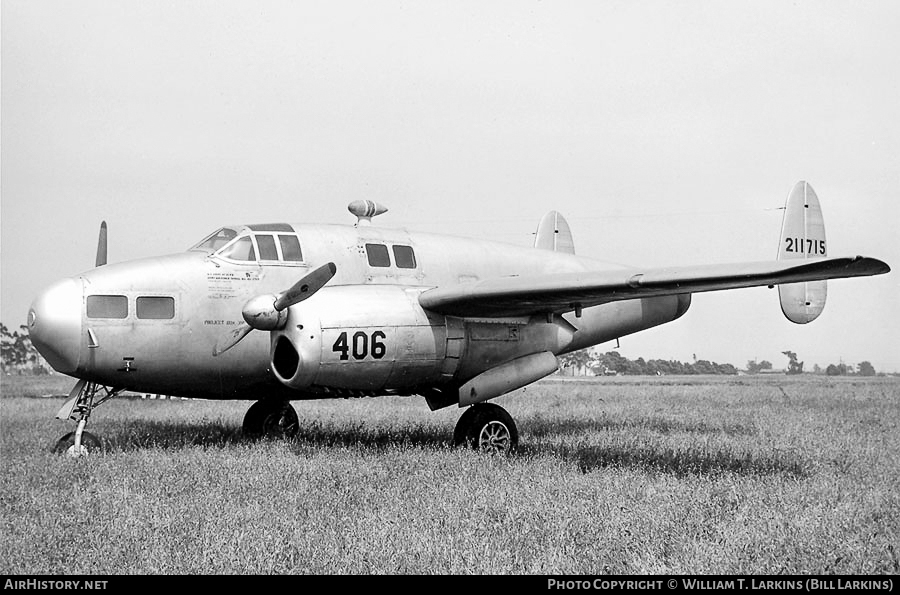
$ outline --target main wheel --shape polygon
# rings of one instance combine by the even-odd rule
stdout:
[[[454,434],[454,443],[458,446],[463,445],[484,452],[507,454],[514,451],[518,445],[518,433],[517,428],[512,418],[506,410],[499,406],[491,403],[481,403],[473,405],[463,413],[458,422]]]
[[[59,454],[66,454],[74,458],[81,456],[98,453],[101,451],[101,442],[96,436],[87,431],[83,431],[81,437],[81,442],[79,450],[75,448],[75,432],[68,433],[58,440],[53,449],[53,452]]]
[[[295,410],[288,401],[269,399],[263,399],[254,403],[246,413],[243,423],[243,435],[253,438],[265,437],[278,438],[293,438],[299,431],[299,420]]]

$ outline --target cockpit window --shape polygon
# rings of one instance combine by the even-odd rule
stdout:
[[[279,260],[274,237],[271,235],[262,235],[258,234],[255,236],[259,252],[260,260],[269,261],[275,261]]]
[[[256,253],[250,237],[246,236],[239,239],[219,252],[218,256],[228,259],[238,261],[256,261]]]
[[[270,225],[271,226],[229,227],[222,228],[191,249],[212,252],[217,257],[240,262],[260,262],[265,265],[304,263],[299,237],[288,226]],[[284,233],[284,226],[292,233]],[[255,230],[254,227],[265,228],[261,230]]]
[[[298,237],[293,235],[278,235],[284,261],[301,262],[303,259],[300,245]]]
[[[224,227],[215,232],[193,247],[192,250],[203,250],[213,252],[221,248],[238,235],[238,231],[232,228]]]

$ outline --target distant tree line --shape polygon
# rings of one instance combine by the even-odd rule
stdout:
[[[692,363],[669,360],[639,358],[631,360],[614,351],[598,353],[588,349],[565,354],[559,358],[563,372],[574,375],[706,375],[734,375],[740,372],[733,364],[721,364],[701,359],[695,359]],[[804,362],[798,361],[796,352],[788,351],[781,352],[789,358],[788,367],[784,370],[774,370],[772,362],[751,360],[747,362],[745,372],[749,374],[771,373],[802,374]],[[877,371],[869,361],[863,361],[857,365],[856,369],[846,364],[832,364],[823,369],[817,364],[813,366],[812,374],[875,376]]]
[[[859,376],[876,376],[876,371],[873,365],[868,361],[863,361],[858,364],[856,370],[851,366],[843,363],[828,365],[825,369],[825,374],[829,376],[860,375]]]
[[[571,368],[573,374],[616,375],[690,375],[709,374],[734,375],[739,372],[732,364],[721,364],[700,359],[690,363],[673,360],[651,359],[646,361],[641,356],[635,360],[629,359],[614,351],[603,353],[595,353],[590,350],[581,350],[560,356],[561,365],[564,369]]]
[[[19,331],[10,331],[6,325],[0,323],[0,362],[4,374],[17,373],[49,374],[49,368],[32,343],[25,325],[20,325]]]
[[[747,373],[754,374],[773,369],[773,364],[766,360],[762,360],[760,363],[755,360],[751,360],[747,362],[746,369]]]

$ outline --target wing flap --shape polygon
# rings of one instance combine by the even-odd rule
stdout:
[[[426,290],[418,298],[423,308],[451,316],[518,316],[542,313],[561,313],[614,301],[720,290],[882,274],[890,271],[888,264],[873,258],[857,256],[853,257],[810,259],[804,260],[730,264],[658,269],[626,269],[498,278]]]

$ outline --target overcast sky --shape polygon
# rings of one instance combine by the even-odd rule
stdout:
[[[540,217],[551,208],[563,212],[572,227],[577,253],[632,265],[657,266],[754,261],[775,258],[784,199],[797,180],[809,180],[822,202],[830,255],[872,255],[900,268],[900,2],[837,2],[596,2],[391,2],[80,1],[2,0],[2,321],[12,328],[24,323],[30,302],[45,285],[93,267],[99,221],[108,220],[110,262],[184,250],[220,225],[271,221],[353,223],[345,205],[362,197],[385,203],[390,210],[379,223],[529,245]],[[828,304],[818,321],[801,327],[783,319],[775,292],[762,288],[696,295],[689,313],[674,323],[621,340],[621,354],[634,358],[705,359],[742,366],[752,358],[787,366],[783,350],[794,350],[807,365],[870,360],[879,371],[900,371],[900,276],[895,272],[879,277],[829,282]]]

